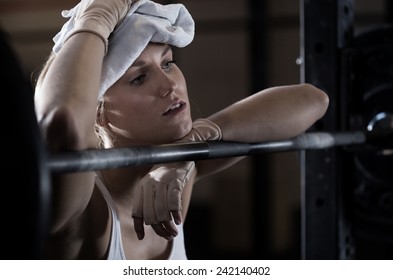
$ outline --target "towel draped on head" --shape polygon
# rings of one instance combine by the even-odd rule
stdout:
[[[149,42],[158,43],[163,43],[178,47],[184,47],[191,43],[194,37],[194,20],[183,4],[173,4],[163,5],[147,0],[140,0],[131,6],[130,10],[126,16],[115,29],[109,37],[108,51],[104,58],[103,62],[100,87],[99,88],[99,97],[101,97],[127,70],[139,56],[146,47]],[[73,19],[78,5],[68,11],[63,11],[62,15],[70,19],[66,22],[61,30],[53,39],[55,43],[53,50],[57,54],[63,45],[65,39],[74,27]]]

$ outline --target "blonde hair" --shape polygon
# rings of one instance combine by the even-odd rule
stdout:
[[[104,96],[101,96],[98,101],[97,104],[97,111],[95,125],[95,132],[98,138],[97,148],[113,148],[113,141],[105,127],[101,124],[105,123],[105,107]]]

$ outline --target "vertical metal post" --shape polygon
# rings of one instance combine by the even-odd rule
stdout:
[[[264,156],[255,156],[252,158],[253,162],[253,168],[252,172],[253,178],[253,216],[253,220],[264,222],[253,223],[253,258],[258,259],[262,258],[267,259],[271,258],[271,250],[270,245],[271,236],[269,230],[269,210],[270,184],[268,168],[268,159],[266,155]],[[266,81],[267,77],[266,70],[266,60],[267,56],[266,43],[267,30],[266,23],[266,4],[267,0],[249,0],[249,9],[250,15],[249,20],[250,54],[251,79],[250,83],[252,92],[256,92],[266,87]]]
[[[313,84],[326,92],[330,99],[329,109],[323,119],[317,122],[310,130],[327,131],[335,131],[340,130],[342,121],[345,117],[342,108],[343,97],[341,90],[341,53],[351,36],[352,22],[352,0],[301,0],[300,4],[301,42],[301,81]],[[325,149],[327,150],[301,152],[301,183],[302,215],[301,219],[302,227],[301,239],[302,259],[333,259],[342,258],[339,248],[340,241],[346,236],[340,230],[342,225],[341,214],[342,208],[341,179],[342,155],[339,149]]]
[[[385,0],[385,4],[386,8],[385,7],[386,13],[386,21],[389,23],[393,23],[393,2],[390,0]]]

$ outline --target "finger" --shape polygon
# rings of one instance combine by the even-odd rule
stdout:
[[[143,216],[146,225],[158,224],[159,222],[157,219],[156,214],[155,216],[156,210],[153,208],[155,207],[154,202],[155,197],[156,193],[156,189],[154,184],[151,184],[147,186],[144,186],[143,207]]]
[[[164,222],[163,224],[166,230],[170,233],[172,237],[176,237],[178,235],[178,231],[176,227],[172,221],[166,221],[168,222]]]
[[[133,202],[132,200],[133,205],[132,210],[132,217],[135,218],[143,218],[143,187],[142,185],[138,185],[134,191]]]
[[[181,224],[182,222],[182,212],[180,211],[175,210],[177,211],[171,211],[171,213],[173,217],[173,219],[177,225]]]
[[[169,231],[161,224],[153,224],[151,225],[153,229],[156,233],[158,235],[168,240],[172,240],[173,238],[173,237]]]
[[[155,213],[156,217],[159,222],[163,222],[170,221],[172,218],[171,214],[168,208],[167,201],[167,190],[166,185],[162,184],[160,184],[156,186],[156,194],[154,199],[155,209]]]
[[[182,209],[182,194],[185,184],[187,183],[195,168],[195,163],[192,161],[188,161],[190,162],[186,162],[182,163],[182,167],[177,169],[176,171],[177,175],[177,180],[172,180],[169,185],[168,188],[168,206],[169,210],[174,211],[181,211]]]
[[[136,233],[139,240],[142,240],[144,238],[145,234],[144,229],[143,218],[133,217],[134,221],[134,229]]]
[[[183,182],[180,180],[176,180],[171,182],[170,183],[168,187],[167,200],[167,202],[168,206],[167,206],[170,211],[181,211],[182,209],[182,196]]]

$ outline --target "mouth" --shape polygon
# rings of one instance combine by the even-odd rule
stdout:
[[[161,115],[166,116],[171,115],[180,112],[186,107],[186,103],[182,101],[178,101],[174,103]]]

